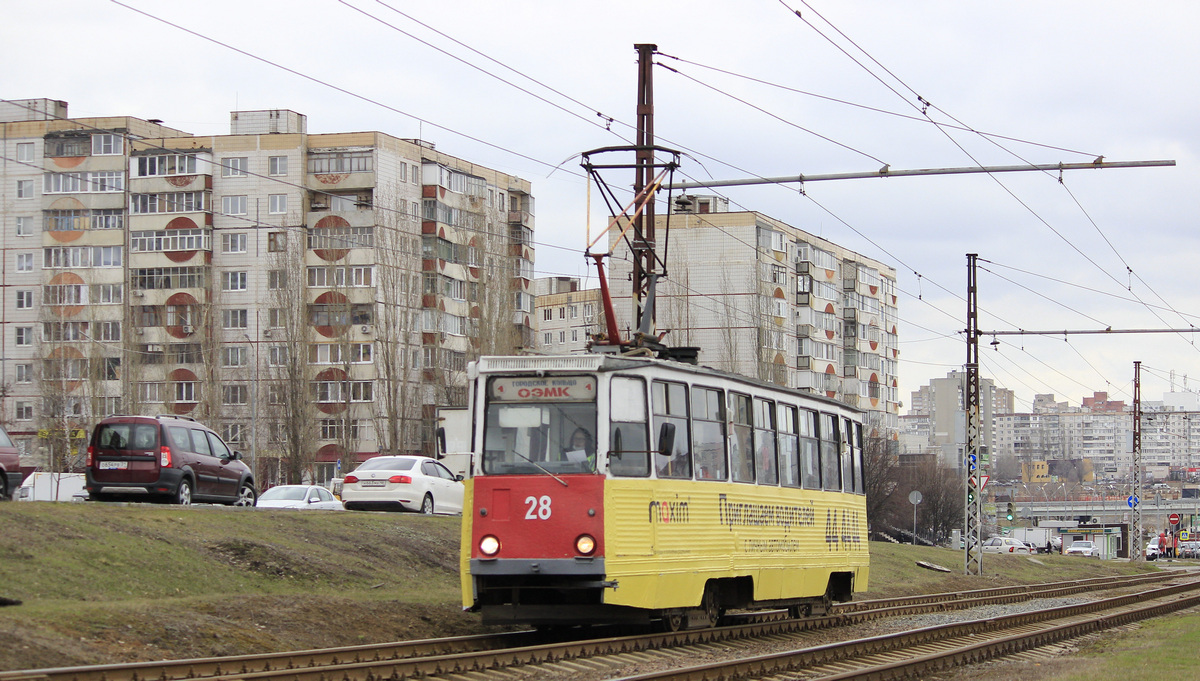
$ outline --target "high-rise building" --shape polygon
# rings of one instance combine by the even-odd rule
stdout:
[[[509,353],[533,345],[533,199],[529,182],[437,151],[431,143],[374,132],[308,134],[304,115],[284,110],[233,112],[230,135],[198,136],[132,117],[69,119],[63,101],[25,100],[0,107],[3,152],[0,161],[0,247],[4,256],[0,335],[3,345],[3,418],[33,463],[66,468],[81,456],[70,436],[108,413],[167,412],[202,419],[257,462],[260,480],[326,478],[375,453],[432,451],[437,406],[464,405],[466,362],[481,353]]]
[[[898,430],[896,273],[891,267],[758,212],[728,212],[726,202],[718,197],[690,196],[676,203],[669,215],[656,216],[659,256],[666,258],[666,277],[657,284],[657,327],[671,346],[699,346],[699,363],[835,398],[865,409],[868,435],[894,439]],[[625,282],[631,273],[630,246],[612,234],[611,282]],[[616,287],[614,298],[618,326],[626,333],[634,327],[629,287]]]
[[[602,305],[598,288],[580,289],[580,279],[572,277],[546,277],[534,281],[535,303],[534,317],[536,346],[538,351],[547,354],[570,354],[586,352],[590,338],[602,329]]]

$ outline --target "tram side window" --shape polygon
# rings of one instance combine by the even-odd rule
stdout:
[[[613,377],[610,386],[610,449],[608,455],[608,469],[614,476],[637,477],[648,477],[650,472],[647,438],[647,417],[645,383],[640,378]]]
[[[821,489],[819,446],[816,427],[817,412],[802,409],[799,414],[800,455],[803,489]]]
[[[841,442],[838,426],[838,419],[833,415],[823,413],[819,414],[819,431],[821,454],[821,468],[822,488],[826,490],[841,490],[839,449]]]
[[[801,483],[797,428],[797,410],[794,406],[778,404],[778,453],[780,483],[785,486],[792,487],[799,487]]]
[[[778,468],[776,460],[775,407],[774,402],[762,399],[755,398],[753,402],[754,406],[754,431],[756,458],[757,482],[764,485],[776,485],[778,481]]]
[[[863,454],[862,425],[857,423],[852,423],[850,429],[853,434],[852,452],[854,481],[854,491],[859,494],[864,493],[863,465]]]
[[[855,476],[854,455],[857,449],[854,445],[854,422],[847,418],[841,421],[841,432],[843,443],[840,454],[842,466],[842,477],[845,491],[853,492],[855,488]]]
[[[695,461],[697,479],[706,480],[727,480],[727,471],[725,445],[725,420],[724,395],[721,390],[699,387],[692,387],[692,404],[693,450]]]
[[[692,469],[688,415],[687,387],[681,383],[654,381],[652,385],[653,424],[656,450],[658,444],[657,439],[662,431],[663,424],[670,423],[674,425],[675,433],[671,452],[667,454],[660,452],[654,453],[656,474],[660,478],[692,478]]]
[[[752,441],[752,402],[750,396],[731,393],[732,425],[733,435],[731,445],[731,470],[733,482],[754,482],[754,455]]]

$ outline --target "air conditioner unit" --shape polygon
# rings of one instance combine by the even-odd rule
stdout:
[[[144,292],[140,291],[141,290],[137,290],[133,291],[133,296],[138,297],[144,297]]]
[[[181,328],[182,332],[186,334],[192,334],[194,331],[194,327],[191,325],[183,325]]]
[[[269,329],[264,329],[262,334],[264,338],[270,338],[271,336],[271,330]]]
[[[373,332],[372,331],[372,327],[368,325],[362,325],[360,329],[361,333],[365,334]]]
[[[139,335],[143,335],[145,331],[144,330],[144,329],[139,327],[135,329],[138,336]]]

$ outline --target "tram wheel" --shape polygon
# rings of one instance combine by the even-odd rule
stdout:
[[[702,603],[702,608],[704,612],[706,623],[708,627],[716,627],[723,614],[718,601],[717,591],[711,584],[706,587]]]
[[[687,628],[687,617],[682,614],[666,614],[661,621],[661,625],[666,632],[677,632]]]

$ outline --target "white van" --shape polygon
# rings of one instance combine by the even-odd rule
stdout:
[[[16,501],[82,501],[87,499],[85,473],[75,473],[33,472],[27,477],[17,491]]]

